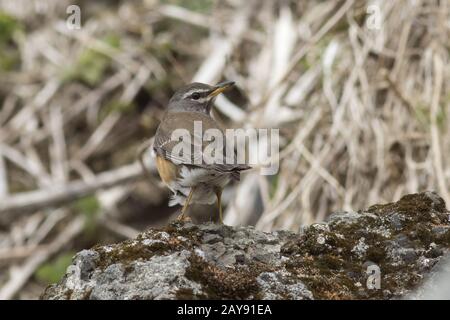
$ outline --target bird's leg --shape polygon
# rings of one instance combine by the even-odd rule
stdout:
[[[219,221],[222,225],[223,223],[223,215],[221,201],[222,190],[221,189],[217,189],[219,190],[216,190],[217,204],[219,212]]]
[[[181,213],[178,217],[177,220],[184,221],[185,219],[185,215],[187,211],[187,209],[191,201],[194,191],[195,188],[193,187],[191,187],[189,194],[182,208]]]

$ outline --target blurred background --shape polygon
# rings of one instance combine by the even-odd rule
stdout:
[[[0,0],[0,299],[37,298],[48,283],[58,282],[75,252],[94,245],[115,242],[134,236],[145,228],[163,226],[177,215],[179,208],[167,208],[169,192],[160,182],[148,152],[145,162],[151,174],[146,176],[135,159],[139,146],[152,138],[170,97],[178,87],[195,80],[211,84],[226,80],[236,80],[237,87],[215,101],[214,117],[226,127],[280,128],[280,170],[275,176],[261,176],[257,170],[243,174],[239,184],[230,185],[224,192],[225,223],[231,225],[253,225],[264,231],[283,229],[296,230],[303,225],[324,220],[330,212],[358,210],[373,204],[398,200],[403,194],[435,189],[449,204],[450,156],[449,114],[450,110],[450,3],[444,0],[348,1],[140,0],[130,1]],[[195,221],[215,219],[216,207],[193,207],[191,213]]]

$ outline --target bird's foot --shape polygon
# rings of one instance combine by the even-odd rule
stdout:
[[[177,221],[184,222],[191,222],[191,218],[183,213],[181,213],[176,219]]]

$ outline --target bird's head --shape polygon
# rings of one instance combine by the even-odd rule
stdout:
[[[209,114],[210,112],[213,100],[221,93],[233,86],[235,82],[229,81],[212,86],[207,84],[196,82],[187,85],[178,89],[169,101],[169,111],[176,112],[191,111]]]

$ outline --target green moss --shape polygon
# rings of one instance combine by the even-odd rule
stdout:
[[[131,263],[137,260],[148,260],[156,255],[162,255],[179,251],[185,249],[190,250],[192,247],[190,242],[183,242],[177,238],[179,234],[171,234],[170,239],[158,239],[159,230],[152,230],[144,234],[140,234],[136,239],[128,240],[116,245],[112,246],[107,249],[105,247],[99,246],[92,248],[100,254],[97,264],[99,268],[104,269],[113,264],[120,263],[125,267],[125,272],[131,271],[131,269],[127,269]],[[142,243],[147,239],[153,240],[151,243],[147,244]],[[188,234],[184,233],[186,237]]]
[[[386,256],[386,253],[383,247],[381,246],[379,247],[375,245],[371,245],[373,246],[370,246],[366,253],[366,259],[373,262],[378,264],[382,263]]]
[[[103,110],[104,114],[108,114],[112,112],[118,112],[116,113],[126,114],[132,112],[135,108],[135,104],[131,102],[126,102],[118,100],[113,100],[108,103]]]
[[[269,196],[272,200],[275,195],[278,188],[279,182],[279,175],[277,174],[275,175],[273,175],[270,179],[270,185]]]
[[[186,238],[190,240],[189,242],[193,245],[198,247],[201,243],[201,237],[199,234],[199,228],[194,225],[188,228],[184,227],[183,226],[183,222],[175,221],[170,224],[162,230],[168,233],[173,237],[178,237],[180,236]]]
[[[100,209],[100,205],[96,197],[94,196],[87,196],[76,201],[74,205],[74,208],[78,211],[87,215],[95,215],[98,210]]]
[[[22,25],[13,17],[1,11],[0,12],[0,70],[7,71],[13,70],[20,65],[20,56],[17,45],[14,39],[14,35],[22,29]]]
[[[281,249],[282,254],[290,258],[285,264],[286,269],[306,284],[313,293],[315,298],[322,299],[374,299],[389,298],[400,289],[412,289],[420,283],[421,277],[416,265],[391,260],[386,251],[386,247],[400,235],[406,236],[414,248],[427,248],[431,242],[440,243],[450,248],[450,230],[442,233],[432,232],[433,228],[448,224],[448,218],[444,201],[429,194],[422,193],[405,196],[399,202],[373,206],[368,209],[369,214],[363,211],[357,220],[334,220],[328,224],[330,231],[312,226],[307,228],[301,235],[285,244]],[[380,266],[382,290],[371,290],[366,288],[367,274],[363,266],[366,261],[371,261]],[[362,237],[368,249],[359,255],[351,251],[359,242]],[[403,227],[396,229],[392,227],[392,219],[400,219]],[[431,253],[434,257],[442,256],[442,250],[436,250]],[[325,242],[317,242],[319,236],[324,238]],[[362,283],[360,287],[355,286],[356,282]]]
[[[110,57],[102,53],[92,49],[85,49],[80,55],[74,66],[65,70],[62,77],[64,82],[75,81],[81,81],[93,87],[99,84],[104,77],[111,64],[111,60]],[[104,44],[114,49],[120,48],[120,38],[114,35],[109,35],[102,39]]]
[[[437,237],[436,241],[435,241],[436,243],[445,245],[449,247],[450,247],[450,229],[449,229],[441,236]]]
[[[438,112],[436,117],[436,121],[438,126],[441,130],[446,130],[447,128],[447,119],[445,111],[445,109],[443,106],[439,106]]]
[[[98,222],[97,221],[100,210],[100,205],[96,197],[97,196],[87,196],[76,201],[72,206],[74,211],[85,216],[85,226],[84,230],[88,236],[92,236],[97,229]]]
[[[430,114],[429,107],[426,106],[420,103],[414,108],[414,113],[418,122],[426,129],[428,129],[430,125]]]
[[[341,269],[344,265],[345,264],[343,261],[343,260],[336,256],[331,255],[327,255],[320,259],[319,262],[318,266],[323,269],[332,270],[337,270]]]
[[[435,241],[432,233],[428,227],[420,224],[419,224],[413,227],[412,238],[415,239],[419,240],[420,242],[426,246],[428,246],[431,242]]]
[[[172,4],[184,7],[187,9],[201,13],[210,13],[212,10],[214,4],[214,0],[162,0],[163,4],[164,3]]]
[[[301,280],[306,284],[308,288],[314,292],[315,299],[323,299],[327,300],[332,299],[354,299],[354,287],[349,287],[345,284],[350,282],[347,279],[341,276],[333,276],[329,278],[325,276],[317,275],[318,276],[306,277],[301,277]],[[345,279],[345,281],[342,280]]]
[[[393,297],[403,290],[412,289],[420,283],[422,274],[421,267],[410,261],[402,261],[402,252],[396,257],[386,254],[401,241],[418,252],[427,252],[429,258],[435,259],[442,255],[444,247],[450,247],[450,231],[445,229],[448,224],[448,218],[444,202],[430,194],[417,194],[404,197],[398,202],[369,207],[369,212],[362,212],[359,217],[333,219],[326,227],[314,225],[307,228],[297,236],[292,235],[281,249],[281,254],[288,257],[283,264],[293,282],[303,281],[317,299],[384,299]],[[114,263],[123,263],[126,272],[131,272],[133,267],[130,263],[140,259],[149,259],[156,254],[160,255],[187,250],[191,251],[190,264],[186,271],[186,277],[202,285],[203,293],[199,295],[188,289],[180,289],[176,294],[179,299],[238,299],[261,298],[261,293],[256,279],[263,272],[274,272],[273,268],[261,263],[252,262],[229,269],[223,268],[207,261],[196,255],[194,249],[200,245],[205,232],[195,225],[187,223],[176,222],[159,231],[151,229],[133,241],[126,241],[109,249],[100,248],[96,249],[100,254],[99,265],[104,268]],[[369,261],[377,264],[381,270],[381,280],[382,290],[371,290],[366,287],[367,277],[366,266]],[[219,232],[225,237],[235,231],[229,227],[223,227]],[[431,242],[440,243],[444,245],[431,252],[428,247]],[[153,240],[147,246],[142,243],[147,239]],[[359,245],[359,250],[355,253],[354,248]],[[164,230],[169,236],[163,235]]]
[[[189,257],[190,265],[187,269],[185,274],[188,279],[195,281],[203,285],[203,290],[207,293],[207,297],[199,297],[197,298],[220,299],[235,299],[260,298],[259,286],[256,279],[260,273],[268,271],[266,266],[254,263],[244,266],[240,266],[232,270],[224,270],[205,261],[205,260],[194,253]]]
[[[42,266],[38,268],[35,274],[36,279],[45,284],[55,283],[59,281],[65,273],[67,268],[72,262],[72,257],[74,256],[74,252],[67,252],[60,255],[51,261],[42,265]]]
[[[369,207],[368,211],[379,215],[390,214],[388,213],[396,212],[408,215],[415,215],[419,219],[426,221],[430,221],[430,208],[434,208],[434,210],[441,213],[446,211],[445,203],[442,199],[435,207],[433,204],[433,200],[424,193],[414,194],[407,195],[401,198],[398,202],[381,205],[376,205]]]
[[[139,242],[134,243],[134,242],[130,240],[115,246],[108,250],[105,250],[104,247],[94,247],[94,250],[98,252],[100,256],[98,260],[97,266],[102,269],[104,269],[113,264],[120,263],[127,267],[131,263],[137,260],[147,260],[151,258],[156,252],[153,252],[151,247],[144,245]]]
[[[190,288],[180,288],[176,293],[176,299],[179,300],[190,300],[202,298],[207,298],[195,295],[193,290]]]
[[[22,28],[20,23],[13,17],[2,11],[0,11],[0,44],[4,44],[12,39],[14,32]]]
[[[20,64],[20,57],[17,51],[16,50],[6,49],[4,47],[4,49],[0,51],[0,70],[6,71],[10,71],[16,69]]]

